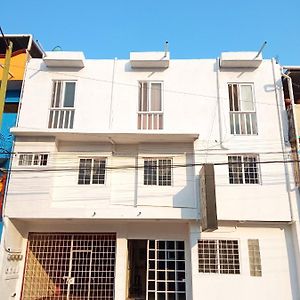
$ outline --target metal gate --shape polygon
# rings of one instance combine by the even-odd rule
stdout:
[[[184,241],[173,241],[153,240],[149,240],[148,243],[147,289],[147,300],[186,300],[185,268],[185,256]]]
[[[112,233],[88,233],[84,234],[52,233],[30,233],[28,239],[27,252],[21,300],[109,300],[113,300],[114,296],[114,279],[116,244],[116,234]]]

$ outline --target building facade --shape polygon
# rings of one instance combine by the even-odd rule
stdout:
[[[1,220],[2,216],[2,208],[6,182],[10,161],[14,138],[10,131],[10,129],[16,125],[17,115],[19,107],[21,91],[27,62],[32,58],[41,58],[43,54],[40,48],[31,35],[8,35],[4,37],[0,36],[0,81],[2,82],[3,71],[6,61],[6,55],[8,43],[12,41],[12,52],[9,65],[9,74],[5,94],[4,109],[0,112],[1,116],[0,133],[0,186],[1,184],[0,193],[0,232],[2,232],[2,224]]]
[[[170,60],[168,52],[130,53],[130,60],[86,60],[82,52],[47,52],[44,58],[30,60],[27,69],[18,126],[11,130],[16,139],[5,208],[5,224],[0,255],[1,275],[0,287],[5,299],[177,299],[299,299],[299,256],[297,198],[290,155],[287,115],[285,110],[280,67],[272,60],[265,59],[253,52],[223,53],[219,59]]]

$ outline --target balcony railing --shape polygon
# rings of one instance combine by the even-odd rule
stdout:
[[[163,129],[163,113],[160,112],[158,113],[138,112],[138,129],[151,130]]]
[[[67,108],[69,109],[63,108],[51,108],[50,111],[49,119],[48,128],[59,129],[59,128],[66,129],[72,129],[73,127],[74,118],[75,110],[74,108]]]
[[[230,122],[231,134],[242,135],[256,135],[257,133],[257,123],[256,112],[230,112]]]

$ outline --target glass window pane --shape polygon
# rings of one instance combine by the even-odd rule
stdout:
[[[60,81],[55,81],[53,85],[53,96],[52,100],[51,107],[59,107],[61,98],[61,92],[62,82]]]
[[[240,91],[241,95],[240,96],[241,106],[241,110],[244,111],[254,111],[253,97],[252,92],[252,86],[250,85],[241,85],[240,87]]]
[[[94,159],[93,172],[92,183],[95,184],[104,184],[105,180],[105,165],[106,161],[104,160]]]
[[[49,154],[41,154],[40,165],[44,166],[47,165],[48,155]]]
[[[233,110],[236,111],[240,111],[240,109],[238,101],[238,95],[237,84],[233,84]]]
[[[142,82],[142,92],[141,105],[141,109],[139,110],[143,111],[147,111],[149,110],[148,107],[148,85],[145,81],[143,84]]]
[[[152,83],[151,86],[151,111],[161,111],[161,83]]]
[[[92,163],[92,159],[80,159],[79,171],[78,178],[78,184],[90,184],[91,172]]]
[[[75,82],[66,82],[65,85],[64,106],[62,107],[74,107],[74,103],[75,89]]]
[[[18,111],[18,107],[19,103],[15,102],[10,102],[12,103],[5,103],[4,107],[4,111],[2,112],[7,113],[17,113]]]
[[[144,185],[156,185],[157,183],[157,161],[155,160],[148,159],[144,161]]]
[[[169,159],[162,159],[157,162],[159,162],[159,166],[158,171],[159,169],[158,180],[158,184],[164,186],[171,186],[171,160]]]

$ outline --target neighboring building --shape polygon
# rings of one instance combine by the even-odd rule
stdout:
[[[1,82],[5,60],[5,55],[8,41],[13,41],[13,47],[10,63],[8,83],[6,93],[4,109],[0,126],[0,179],[1,185],[5,186],[5,183],[7,175],[7,169],[9,168],[10,162],[11,152],[13,144],[13,136],[10,132],[10,129],[16,125],[17,114],[19,109],[20,95],[22,90],[22,86],[25,73],[26,65],[30,58],[42,58],[43,54],[39,47],[33,39],[31,35],[5,35],[6,42],[2,36],[0,38],[0,80]],[[0,210],[2,213],[2,208],[4,189],[1,188],[0,197]],[[2,230],[1,217],[0,215],[0,236]]]
[[[274,60],[264,60],[252,52],[222,53],[220,59],[169,60],[169,52],[131,53],[130,60],[87,60],[81,52],[58,52],[50,52],[42,59],[31,59],[28,64],[18,126],[11,130],[15,137],[14,156],[5,210],[6,222],[0,257],[1,272],[0,289],[4,299],[149,299],[299,299],[299,259],[298,223],[292,164],[288,163],[290,148],[280,69]]]

